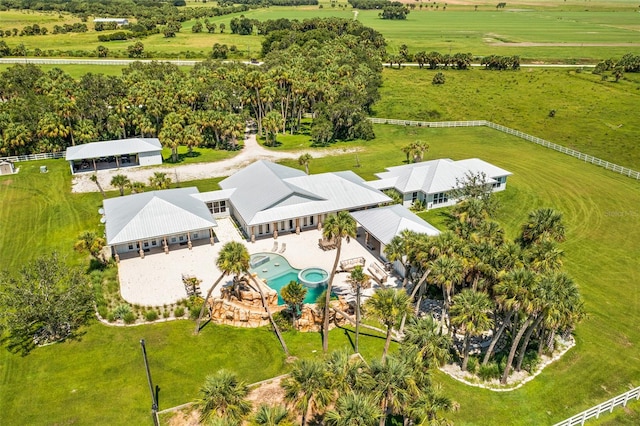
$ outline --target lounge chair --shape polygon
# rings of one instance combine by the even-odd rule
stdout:
[[[283,242],[280,251],[279,249],[279,253],[284,253],[286,249],[286,243]]]
[[[278,243],[279,242],[275,241],[271,251],[274,252],[276,252],[278,249]]]

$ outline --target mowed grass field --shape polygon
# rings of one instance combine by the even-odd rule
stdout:
[[[358,11],[357,20],[381,32],[386,37],[389,52],[396,52],[401,44],[406,44],[411,52],[436,50],[442,53],[470,52],[478,56],[494,54],[503,55],[519,55],[524,60],[538,60],[550,62],[570,62],[586,61],[593,62],[611,57],[620,57],[626,53],[640,49],[637,33],[640,28],[638,21],[638,5],[630,0],[621,0],[610,2],[585,2],[573,0],[568,2],[558,1],[520,1],[508,2],[508,8],[497,10],[494,3],[478,3],[478,11],[469,4],[450,4],[443,10],[444,2],[436,9],[424,2],[423,9],[415,8],[404,21],[383,20],[378,17],[378,11],[366,10]],[[252,57],[259,55],[262,37],[257,35],[241,36],[230,34],[230,21],[241,13],[208,19],[219,27],[215,34],[193,34],[190,30],[196,20],[184,22],[181,32],[174,38],[165,39],[161,33],[142,39],[145,49],[156,57],[186,57],[188,52],[209,53],[214,43],[236,45],[239,56]],[[11,46],[22,42],[28,49],[93,50],[101,44],[126,56],[126,48],[136,41],[99,42],[91,20],[87,23],[91,31],[84,33],[71,33],[60,35],[9,37],[4,40]],[[353,20],[354,10],[344,2],[345,8],[331,8],[329,2],[322,2],[322,10],[317,6],[291,7],[274,7],[251,10],[243,13],[247,17],[260,20],[284,18],[301,20],[316,17],[340,17]],[[0,27],[4,29],[19,28],[36,23],[52,28],[75,19],[67,15],[41,14],[43,21],[38,21],[38,12],[0,12]],[[219,26],[223,22],[227,27],[224,34],[220,34]],[[505,42],[520,44],[506,46]],[[544,45],[548,43],[561,45]]]
[[[461,410],[452,417],[458,424],[478,424],[478,411],[483,413],[481,424],[543,424],[555,422],[626,390],[640,379],[640,372],[633,363],[640,355],[636,342],[640,339],[640,298],[634,288],[640,278],[637,264],[640,248],[635,242],[640,238],[640,183],[487,128],[439,129],[375,126],[378,139],[361,144],[357,160],[354,153],[312,160],[311,173],[350,168],[368,179],[385,167],[401,164],[405,157],[400,148],[415,139],[428,140],[431,146],[427,158],[456,158],[479,157],[512,171],[507,191],[499,196],[503,206],[498,217],[512,238],[530,210],[547,205],[564,213],[567,224],[566,264],[585,297],[589,317],[577,329],[578,346],[521,390],[499,394],[465,386],[437,373],[447,393],[461,404]],[[191,336],[191,322],[170,323],[119,329],[93,324],[80,341],[40,348],[24,358],[4,351],[0,354],[0,423],[140,424],[146,420],[149,403],[138,341],[147,338],[154,378],[160,387],[161,409],[192,400],[205,375],[227,365],[250,382],[286,371],[275,339],[263,330],[238,330],[211,326],[198,339]],[[10,265],[18,265],[53,247],[70,255],[74,237],[81,231],[98,227],[99,194],[70,195],[70,179],[65,161],[20,163],[35,168],[47,163],[51,173],[42,176],[25,167],[18,175],[0,178],[0,203],[13,209],[2,209],[2,228],[12,231],[0,244],[0,257]],[[286,336],[296,356],[311,356],[322,351],[318,334],[291,334]],[[342,329],[332,332],[333,348],[348,345]],[[375,338],[367,349],[367,356],[378,356],[380,341]],[[353,147],[358,143],[344,144],[333,147]],[[23,237],[30,232],[39,238]],[[29,239],[26,245],[18,236]],[[205,183],[208,189],[216,182]]]
[[[415,68],[391,69],[386,68],[383,73],[384,81],[381,91],[381,100],[374,105],[374,115],[378,117],[427,121],[488,120],[507,126],[633,169],[640,170],[640,147],[637,142],[640,131],[637,109],[640,104],[640,75],[628,73],[618,82],[603,82],[600,76],[574,69],[544,69],[524,68],[519,71],[499,72],[476,69],[467,71],[439,70],[445,74],[446,83],[442,85],[431,84],[435,71]],[[555,110],[555,117],[549,117],[550,110]]]

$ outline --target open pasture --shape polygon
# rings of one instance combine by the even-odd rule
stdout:
[[[378,17],[378,10],[358,10],[357,20],[381,32],[387,40],[389,52],[396,52],[401,44],[406,44],[411,52],[436,50],[442,53],[470,52],[478,56],[494,54],[503,55],[519,55],[523,60],[553,62],[594,62],[640,49],[637,5],[629,1],[601,2],[589,3],[587,9],[582,2],[540,1],[532,2],[508,2],[508,8],[497,10],[494,3],[479,4],[477,12],[468,2],[452,3],[444,10],[441,3],[438,9],[432,8],[435,3],[423,3],[423,9],[415,8],[404,21],[383,20]],[[146,50],[158,57],[187,57],[187,52],[208,54],[214,43],[234,45],[239,49],[237,55],[248,58],[259,54],[262,36],[241,36],[230,34],[230,20],[242,14],[238,13],[209,19],[219,27],[215,34],[192,34],[191,29],[196,20],[184,22],[181,32],[174,38],[164,38],[162,34],[152,35],[142,40]],[[135,41],[100,43],[89,19],[90,32],[40,36],[10,37],[3,39],[11,46],[22,42],[28,49],[93,50],[101,44],[126,57],[126,48]],[[260,20],[285,18],[301,20],[316,17],[338,17],[354,19],[354,10],[349,6],[342,8],[331,8],[329,3],[322,3],[323,9],[315,6],[293,7],[274,7],[251,10],[243,14],[247,17]],[[52,28],[71,19],[67,15],[60,19],[54,14],[30,13],[10,11],[0,13],[0,25],[3,29],[22,28],[21,16],[26,20],[24,24],[37,23]],[[219,26],[223,22],[226,26],[225,34],[220,34]]]
[[[374,115],[378,117],[427,121],[472,120],[489,120],[554,142],[636,170],[640,169],[640,148],[636,142],[640,129],[640,124],[637,119],[637,107],[640,103],[640,75],[627,73],[618,83],[611,81],[603,82],[600,76],[574,69],[526,69],[502,72],[473,69],[468,71],[440,70],[446,76],[446,83],[442,85],[430,84],[436,71],[415,68],[387,69],[383,73],[384,79],[380,101],[374,105]],[[549,117],[550,110],[555,110],[555,117]]]

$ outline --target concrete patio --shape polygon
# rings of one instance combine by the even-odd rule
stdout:
[[[307,230],[298,235],[294,233],[279,235],[277,239],[269,238],[260,239],[253,243],[246,241],[237,231],[230,218],[218,219],[217,238],[213,246],[204,242],[195,246],[190,250],[185,246],[170,247],[170,251],[167,255],[159,249],[147,253],[143,259],[135,255],[121,259],[119,265],[119,277],[122,297],[129,303],[147,306],[160,306],[174,303],[187,297],[182,280],[183,275],[192,275],[202,280],[201,289],[204,296],[220,274],[215,264],[219,251],[225,243],[232,240],[239,241],[246,245],[251,254],[264,252],[271,253],[276,241],[278,245],[277,253],[285,257],[294,268],[320,267],[330,272],[335,259],[336,250],[324,251],[318,247],[318,239],[322,238],[320,230]],[[343,241],[340,260],[364,256],[366,262],[365,271],[373,263],[382,264],[373,251],[365,246],[362,236],[349,242]],[[337,273],[334,282],[334,292],[344,296],[348,300],[355,298],[347,281],[349,273]],[[403,280],[391,274],[384,285],[394,287],[400,286]],[[233,277],[227,277],[216,289],[213,294],[218,296],[222,287],[231,283]],[[372,280],[373,288],[363,291],[364,300],[376,290],[377,284]],[[286,243],[286,249],[281,253],[282,248]]]

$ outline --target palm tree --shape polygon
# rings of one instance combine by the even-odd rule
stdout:
[[[409,322],[404,335],[403,346],[412,346],[416,348],[425,363],[427,367],[443,365],[451,359],[450,349],[452,345],[452,339],[448,335],[439,333],[438,330],[439,324],[434,320],[432,316],[425,316],[421,318],[412,317]]]
[[[204,423],[209,422],[215,418],[224,418],[238,424],[251,410],[251,403],[245,399],[249,392],[248,386],[243,382],[238,380],[237,376],[233,373],[223,370],[219,370],[216,374],[207,376],[203,385],[200,389],[198,398],[195,402],[195,406],[200,412],[200,421]]]
[[[373,396],[361,393],[352,392],[341,395],[338,399],[333,410],[328,410],[324,418],[328,425],[337,426],[375,426],[379,421],[382,416],[382,414]]]
[[[100,183],[96,174],[95,173],[91,175],[89,179],[93,182],[95,183],[103,197],[104,198],[106,198],[106,195]]]
[[[359,354],[359,335],[361,312],[360,306],[361,302],[361,288],[369,288],[370,277],[365,274],[361,265],[356,265],[350,274],[349,281],[356,293],[355,311],[356,315],[355,345],[355,352]]]
[[[388,260],[395,263],[397,261],[402,263],[404,268],[403,281],[403,288],[406,288],[408,282],[408,278],[410,274],[411,265],[409,261],[409,254],[410,248],[414,243],[414,241],[417,237],[417,233],[409,230],[404,230],[398,235],[394,236],[390,243],[385,246],[384,253]]]
[[[374,317],[378,318],[387,328],[385,344],[383,352],[382,359],[386,358],[387,353],[390,345],[392,328],[397,326],[405,315],[409,316],[413,313],[409,297],[405,291],[390,288],[378,290],[366,303],[365,306],[368,312]]]
[[[304,153],[306,154],[302,154],[298,159],[299,164],[304,166],[305,168],[306,174],[309,175],[309,165],[310,161],[314,158],[308,153]]]
[[[380,401],[381,415],[379,425],[384,426],[387,418],[391,413],[402,411],[413,398],[420,394],[420,387],[416,381],[416,372],[413,365],[403,358],[394,356],[390,356],[381,361],[375,360],[371,362],[371,373],[374,380],[373,394],[376,400]]]
[[[282,381],[282,386],[285,391],[285,400],[292,404],[301,414],[302,418],[301,425],[306,426],[307,418],[310,410],[315,410],[324,408],[331,400],[331,393],[328,381],[330,381],[323,361],[312,359],[301,359],[295,363],[290,375]]]
[[[184,129],[184,124],[185,118],[182,114],[175,112],[170,112],[164,119],[163,124],[158,136],[163,146],[171,149],[172,155],[172,160],[175,164],[178,160],[178,147],[180,146],[181,136]]]
[[[325,299],[325,306],[322,336],[323,340],[323,350],[326,354],[328,350],[329,313],[330,307],[330,300],[332,285],[338,265],[341,253],[342,239],[346,237],[355,237],[357,224],[351,215],[346,211],[341,211],[336,214],[329,215],[325,220],[322,233],[325,239],[336,241],[336,255],[328,282]]]
[[[433,283],[441,287],[443,292],[444,303],[442,313],[442,328],[444,328],[445,322],[448,315],[452,294],[457,284],[461,283],[463,278],[463,269],[461,261],[456,257],[450,257],[445,255],[441,255],[434,261],[432,263],[431,269],[432,273],[431,277]],[[449,326],[449,332],[451,331]]]
[[[172,182],[170,178],[165,173],[161,172],[154,172],[153,176],[149,177],[149,184],[153,189],[157,190],[168,189]]]
[[[200,330],[200,323],[207,305],[207,302],[215,288],[225,276],[233,274],[237,276],[249,268],[250,257],[246,247],[241,243],[234,240],[224,244],[219,253],[216,263],[217,268],[221,271],[221,274],[208,291],[206,296],[196,323],[195,334],[198,334]]]
[[[290,283],[281,288],[280,295],[286,304],[287,304],[292,316],[292,323],[295,328],[297,317],[302,310],[303,302],[308,290],[305,286],[294,280],[293,279]]]
[[[464,328],[463,361],[461,367],[462,371],[466,371],[470,346],[470,337],[478,335],[492,326],[493,322],[490,316],[492,303],[488,296],[484,293],[469,289],[465,289],[460,293],[453,297],[453,302],[450,313],[451,319],[451,324],[456,327]]]
[[[101,258],[100,254],[106,243],[105,239],[97,236],[94,232],[87,232],[82,233],[74,245],[74,249],[77,251],[88,251],[92,257],[104,263],[104,259]]]
[[[334,351],[330,354],[326,364],[327,372],[331,380],[329,384],[336,397],[352,391],[369,391],[373,385],[372,379],[368,371],[368,367],[361,357],[357,356],[350,356],[346,349],[338,351]]]
[[[290,419],[289,411],[285,407],[278,405],[273,406],[265,404],[261,404],[258,409],[253,419],[252,424],[258,426],[293,426],[293,423]]]
[[[443,394],[440,385],[433,385],[426,388],[422,393],[410,406],[408,411],[409,415],[413,420],[412,424],[416,426],[427,426],[445,424],[450,424],[438,418],[439,414],[443,412],[448,412],[457,411],[459,405]]]
[[[565,227],[562,220],[562,214],[550,208],[543,208],[530,212],[528,220],[522,227],[522,233],[520,239],[523,245],[526,246],[540,242],[545,239],[550,239],[559,242],[564,241],[565,235]]]
[[[284,122],[281,115],[276,111],[271,111],[265,115],[262,120],[262,128],[265,134],[266,144],[268,146],[276,146],[276,141],[277,135],[279,131],[283,126]]]
[[[134,182],[130,182],[128,186],[132,194],[137,193],[142,193],[146,187],[146,185],[142,182],[136,181],[132,181]]]
[[[124,175],[120,174],[117,174],[112,177],[110,184],[118,188],[121,196],[125,195],[124,194],[125,187],[126,187],[131,183],[128,177]]]

